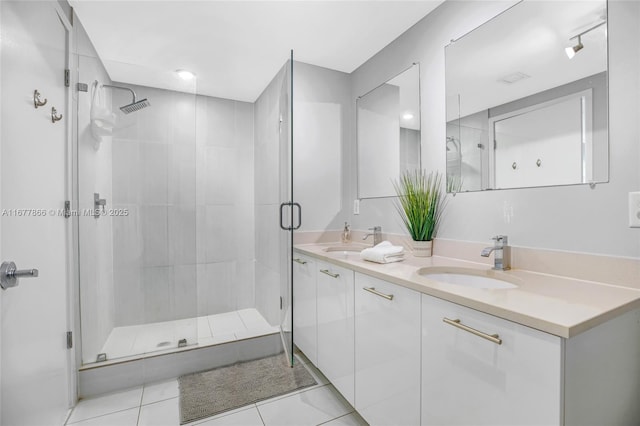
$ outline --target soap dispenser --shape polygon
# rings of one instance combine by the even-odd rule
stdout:
[[[349,225],[345,221],[344,229],[342,233],[341,238],[342,243],[347,244],[351,242],[351,232],[349,228]]]

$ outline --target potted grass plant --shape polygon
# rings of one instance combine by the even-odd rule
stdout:
[[[432,255],[433,238],[435,238],[446,203],[446,194],[443,187],[442,176],[439,172],[432,172],[427,174],[425,170],[420,169],[412,171],[408,170],[402,173],[398,180],[393,183],[398,198],[394,204],[414,243],[413,252],[415,256],[427,257]]]

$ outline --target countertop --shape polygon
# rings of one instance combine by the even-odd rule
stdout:
[[[438,256],[423,258],[415,257],[408,251],[405,261],[386,264],[377,264],[360,259],[359,252],[325,251],[329,247],[341,246],[341,243],[324,244],[297,244],[293,248],[302,254],[340,266],[436,297],[561,337],[570,338],[626,312],[640,308],[640,290],[597,282],[515,269],[507,271],[494,271],[485,264]],[[503,289],[479,289],[438,282],[417,273],[423,267],[471,268],[484,274],[517,284],[517,288]],[[357,244],[350,245],[365,248]]]

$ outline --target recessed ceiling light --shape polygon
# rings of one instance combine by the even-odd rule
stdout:
[[[184,80],[190,80],[194,78],[195,76],[195,74],[190,71],[186,70],[178,69],[180,70],[176,70],[176,72],[180,78],[181,77]]]
[[[405,120],[410,120],[414,118],[414,115],[411,113],[406,113],[401,117]]]

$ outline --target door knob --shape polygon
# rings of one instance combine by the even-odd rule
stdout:
[[[7,262],[3,262],[0,266],[0,287],[4,290],[13,287],[17,286],[19,283],[18,279],[22,277],[38,277],[39,271],[35,269],[17,270],[15,263],[12,261]]]

